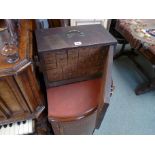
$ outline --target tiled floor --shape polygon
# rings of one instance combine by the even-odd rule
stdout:
[[[152,91],[142,95],[138,96],[135,95],[134,90],[138,84],[142,83],[147,80],[146,79],[145,77],[141,77],[136,67],[132,62],[131,60],[124,56],[114,61],[113,68],[113,78],[115,86],[116,87],[113,95],[111,99],[111,102],[104,119],[100,128],[100,129],[95,131],[94,134],[97,135],[102,135],[100,134],[107,135],[118,135],[145,134],[149,135],[151,134],[155,134],[155,91]],[[152,75],[152,70],[150,70],[150,68],[149,63],[148,63],[141,58],[137,57],[150,74],[151,77]]]

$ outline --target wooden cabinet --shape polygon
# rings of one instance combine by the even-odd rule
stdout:
[[[31,20],[21,20],[20,23],[21,28],[19,36],[19,55],[20,59],[16,63],[10,64],[6,62],[6,58],[0,55],[0,124],[6,124],[18,121],[37,118],[44,108],[44,101],[39,88],[38,82],[35,75],[32,57],[33,53],[32,44],[32,37],[31,28],[32,24]]]
[[[94,25],[84,25],[69,27],[63,27],[52,29],[36,30],[36,36],[38,51],[42,69],[43,72],[47,90],[48,110],[48,118],[51,124],[55,134],[92,134],[95,128],[99,128],[109,103],[111,91],[112,79],[112,70],[113,54],[116,44],[116,40],[106,31],[104,27],[99,24]],[[53,87],[58,86],[60,87]]]

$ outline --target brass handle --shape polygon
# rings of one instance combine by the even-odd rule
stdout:
[[[66,33],[66,34],[68,38],[71,38],[75,35],[84,36],[84,33],[78,30],[73,29],[75,30],[71,30]]]

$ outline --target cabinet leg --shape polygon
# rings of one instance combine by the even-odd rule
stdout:
[[[52,129],[49,123],[47,117],[48,119],[47,114],[47,113],[45,110],[39,117],[36,121],[36,130],[35,134],[38,135],[49,135],[50,134],[51,136],[52,132],[53,134]]]

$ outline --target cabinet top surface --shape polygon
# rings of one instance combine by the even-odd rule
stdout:
[[[36,33],[36,36],[38,52],[52,51],[62,49],[72,48],[79,47],[89,46],[93,45],[97,45],[101,44],[104,46],[109,45],[113,45],[117,43],[116,39],[106,30],[105,29],[102,25],[98,24],[93,24],[95,25],[83,25],[79,26],[63,27],[56,28],[42,29],[36,30],[35,35]]]
[[[20,20],[20,24],[19,37],[19,46],[18,48],[19,60],[15,63],[10,64],[6,62],[6,57],[5,57],[1,55],[0,56],[0,77],[3,76],[16,73],[16,72],[27,64],[30,63],[30,58],[32,57],[32,53],[31,53],[32,51],[28,48],[30,48],[31,40],[29,38],[29,31],[31,23],[31,21],[29,20]]]

